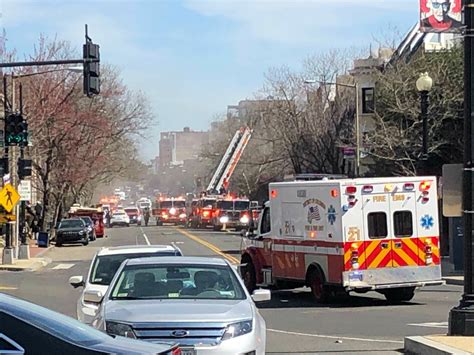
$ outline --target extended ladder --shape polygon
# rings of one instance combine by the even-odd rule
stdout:
[[[239,161],[244,150],[250,139],[252,132],[251,128],[243,127],[237,131],[232,139],[213,176],[206,190],[211,193],[220,193],[222,188],[227,191],[230,178],[234,171],[238,162]]]

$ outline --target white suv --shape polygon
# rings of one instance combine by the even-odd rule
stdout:
[[[112,227],[117,225],[126,226],[128,227],[130,224],[130,219],[126,212],[123,210],[119,210],[121,211],[117,211],[112,214],[110,222],[110,226]]]
[[[84,293],[88,291],[98,291],[105,294],[111,281],[122,262],[126,259],[159,256],[182,256],[181,250],[174,245],[161,245],[139,246],[128,245],[130,246],[123,246],[107,248],[103,248],[97,252],[93,259],[86,279],[81,276],[73,276],[69,279],[69,283],[75,288],[80,287],[84,287],[82,294],[77,303],[77,318],[82,322],[90,324],[95,316],[99,305],[91,302],[84,301]]]

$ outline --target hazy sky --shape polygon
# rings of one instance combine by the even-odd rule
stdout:
[[[81,1],[77,0],[1,0],[1,26],[6,30],[9,48],[17,48],[19,56],[30,53],[40,34],[69,40],[81,51],[84,35],[84,24],[88,23],[90,35],[101,47],[101,61],[116,65],[122,72],[125,83],[132,89],[143,90],[151,101],[156,121],[155,125],[142,149],[142,157],[148,159],[156,155],[159,131],[180,130],[186,125],[195,130],[206,130],[213,116],[226,110],[227,105],[236,104],[239,100],[252,97],[262,84],[264,72],[270,67],[284,64],[297,68],[306,56],[333,48],[368,47],[388,24],[406,33],[416,22],[418,17],[418,0],[176,0]]]

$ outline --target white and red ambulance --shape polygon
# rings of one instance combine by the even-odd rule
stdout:
[[[258,286],[307,286],[311,288],[314,298],[319,302],[327,302],[336,291],[354,292],[379,291],[391,302],[410,301],[417,287],[443,284],[440,265],[437,188],[435,177],[393,177],[389,178],[365,178],[271,183],[269,187],[269,199],[260,215],[255,231],[244,238],[241,270],[247,289],[252,290]]]

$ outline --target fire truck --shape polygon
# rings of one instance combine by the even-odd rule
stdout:
[[[241,272],[247,288],[252,290],[259,286],[309,286],[317,302],[324,303],[337,293],[376,291],[384,295],[389,302],[409,301],[413,298],[415,289],[422,286],[443,284],[441,276],[439,243],[437,186],[435,177],[398,177],[394,178],[369,178],[279,182],[269,184],[269,199],[260,215],[256,231],[250,230],[243,240]]]
[[[216,209],[216,203],[219,196],[210,195],[210,196],[205,195],[198,199],[195,203],[192,208],[192,212],[189,218],[188,222],[191,228],[205,228],[212,225],[212,219],[215,213]]]
[[[232,228],[239,230],[248,227],[251,218],[250,215],[250,201],[245,198],[235,198],[231,196],[226,196],[216,201],[215,209],[213,213],[212,220],[213,229],[216,231],[222,230],[224,228]]]
[[[186,201],[184,198],[179,197],[177,198],[161,198],[158,202],[156,208],[152,209],[152,215],[155,216],[157,226],[161,226],[164,223],[171,223],[177,225],[185,225],[187,220],[186,207],[185,205]]]

